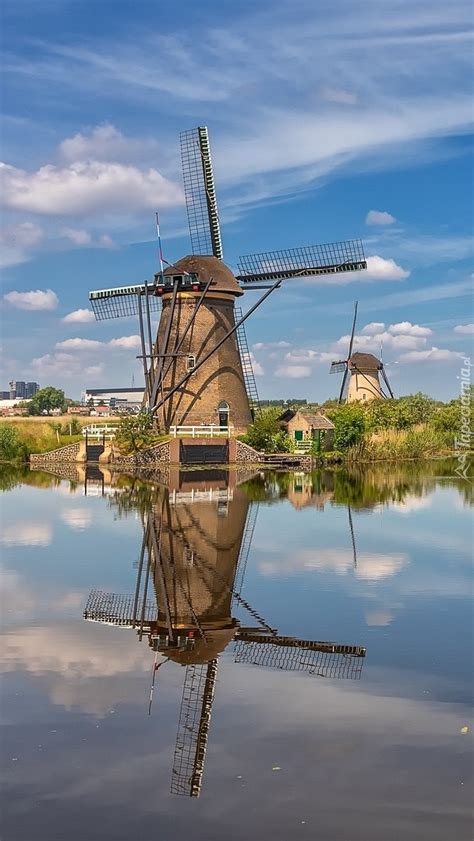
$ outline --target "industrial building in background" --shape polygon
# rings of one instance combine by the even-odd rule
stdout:
[[[86,389],[82,394],[82,403],[91,408],[95,408],[99,406],[106,406],[112,409],[140,409],[143,401],[144,392],[144,388],[120,388],[110,389],[96,388],[94,389]]]
[[[40,389],[39,384],[35,382],[15,381],[9,381],[9,392],[2,392],[2,398],[5,399],[16,400],[31,399]],[[8,395],[4,398],[3,395]]]
[[[154,415],[158,429],[167,432],[173,429],[182,435],[191,430],[216,429],[238,435],[247,429],[259,407],[258,395],[243,323],[282,282],[292,278],[358,271],[367,268],[361,241],[346,241],[250,255],[240,258],[237,276],[223,263],[223,251],[207,127],[198,127],[181,134],[181,152],[185,195],[191,241],[192,253],[172,264],[164,260],[160,246],[160,269],[151,281],[142,284],[92,291],[88,297],[97,320],[135,315],[139,316],[142,361],[145,385],[143,407]],[[266,290],[244,315],[235,306],[236,299],[246,290]],[[161,310],[161,317],[155,341],[152,334],[151,311]]]

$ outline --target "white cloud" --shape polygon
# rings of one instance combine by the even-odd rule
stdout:
[[[54,347],[58,350],[64,350],[69,351],[73,350],[84,351],[94,351],[100,348],[103,349],[109,348],[116,349],[136,349],[140,347],[140,337],[136,335],[113,338],[108,342],[77,337],[66,339],[56,343]],[[87,321],[92,320],[87,317]],[[82,312],[88,312],[87,310]]]
[[[384,349],[399,350],[412,350],[420,348],[424,346],[426,342],[426,338],[421,336],[403,335],[394,335],[386,331],[372,335],[356,335],[354,338],[354,350],[372,352],[379,354],[382,345]],[[348,347],[350,339],[350,335],[344,335],[334,345],[335,351],[340,352],[345,352]]]
[[[17,522],[11,525],[4,524],[0,532],[0,542],[6,546],[50,546],[52,539],[52,528],[50,524],[42,522],[34,522]]]
[[[54,377],[65,377],[78,376],[82,379],[85,375],[94,378],[98,377],[103,372],[103,364],[93,365],[85,368],[81,357],[70,353],[59,352],[52,354],[47,354],[33,359],[30,367],[36,376],[45,378]]]
[[[433,331],[432,329],[405,321],[393,324],[388,327],[389,332],[396,335],[401,334],[422,337],[433,335]]]
[[[253,372],[255,376],[265,376],[265,370],[261,364],[256,358],[252,351],[250,352],[250,356]]]
[[[163,176],[154,167],[144,171],[131,165],[93,161],[71,163],[68,167],[61,168],[51,164],[45,165],[35,172],[27,172],[6,164],[1,165],[3,203],[12,209],[29,211],[46,215],[97,215],[106,212],[113,214],[133,213],[141,210],[174,206],[182,203],[182,189]]]
[[[71,228],[66,227],[60,230],[60,235],[68,239],[76,245],[85,246],[91,244],[92,238],[90,233],[84,230]]]
[[[56,295],[51,289],[46,290],[35,290],[24,292],[12,291],[4,295],[4,300],[8,301],[13,306],[19,309],[33,311],[49,311],[57,308],[59,301]]]
[[[286,348],[291,347],[291,343],[281,340],[283,341],[267,342],[257,342],[252,346],[254,350],[259,351],[274,350],[272,349]]]
[[[366,224],[369,225],[383,226],[390,225],[396,222],[395,217],[386,211],[371,210],[367,213],[366,220]]]
[[[457,325],[454,328],[454,332],[460,334],[465,334],[469,335],[474,334],[474,324],[470,323],[469,324]]]
[[[357,566],[354,570],[354,562],[353,553],[350,549],[342,548],[323,548],[318,550],[304,549],[295,554],[277,561],[264,561],[258,567],[264,575],[280,575],[303,570],[314,569],[319,571],[345,575],[353,571],[356,578],[374,582],[387,578],[399,573],[409,562],[408,554],[402,553],[376,553],[362,552],[357,555]]]
[[[113,161],[130,161],[135,159],[143,161],[146,157],[157,156],[159,149],[157,141],[153,139],[141,139],[127,138],[111,124],[98,125],[91,130],[89,134],[79,133],[62,141],[59,147],[60,154],[65,161],[72,162],[88,160]]]
[[[364,326],[361,332],[365,335],[372,335],[383,332],[385,327],[385,323],[376,322],[372,322]]]
[[[382,280],[402,280],[407,278],[410,274],[409,270],[404,269],[400,266],[391,258],[387,259],[376,255],[367,258],[367,271],[362,273],[365,279]]]
[[[414,494],[409,494],[401,501],[396,501],[389,504],[390,509],[402,514],[407,515],[422,510],[431,508],[433,500],[432,496],[418,496]]]
[[[367,269],[359,271],[352,271],[309,277],[304,279],[305,284],[310,285],[334,285],[339,286],[346,285],[353,282],[371,282],[400,281],[405,279],[410,276],[410,271],[397,264],[393,258],[384,258],[378,255],[373,255],[366,257]]]
[[[424,350],[415,350],[405,353],[400,356],[398,361],[401,363],[422,362],[441,362],[457,360],[464,358],[464,354],[445,349],[441,349],[434,347],[430,349]]]
[[[44,230],[38,225],[31,222],[26,222],[22,223],[9,225],[0,232],[0,242],[6,246],[24,248],[28,248],[39,244],[44,239]]]
[[[385,627],[391,624],[394,617],[393,612],[385,610],[373,610],[371,611],[366,611],[365,614],[366,622],[369,627],[376,626]]]
[[[100,236],[98,241],[98,245],[103,248],[113,248],[115,247],[115,243],[113,239],[109,236],[110,235],[104,234]]]
[[[132,349],[136,349],[140,347],[140,337],[137,335],[131,335],[113,339],[108,342],[108,345],[113,348]]]
[[[75,531],[81,531],[89,527],[92,522],[92,514],[88,509],[76,507],[78,508],[66,508],[61,511],[60,514],[62,521]]]
[[[56,343],[55,347],[59,350],[95,350],[102,347],[104,343],[96,340],[85,339],[77,337],[64,340]]]
[[[277,368],[275,372],[275,376],[293,379],[299,379],[308,377],[311,375],[312,371],[311,367],[307,365],[284,365]]]
[[[88,309],[79,309],[67,314],[62,320],[65,323],[89,323],[95,321],[95,317],[92,311]]]

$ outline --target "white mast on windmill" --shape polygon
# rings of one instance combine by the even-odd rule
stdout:
[[[345,360],[334,361],[331,365],[330,374],[344,372],[338,400],[339,405],[343,402],[351,403],[359,401],[368,402],[372,400],[393,398],[394,396],[385,371],[383,361],[372,354],[363,352],[352,353],[357,318],[358,302],[356,301],[354,307],[354,315],[347,356]],[[388,395],[384,390],[380,382],[379,372],[388,391]],[[349,373],[351,378],[348,383]]]

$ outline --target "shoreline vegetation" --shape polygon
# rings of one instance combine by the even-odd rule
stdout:
[[[323,435],[321,445],[315,439],[309,452],[318,464],[356,464],[385,461],[427,459],[458,454],[463,420],[463,406],[459,398],[444,404],[420,393],[396,399],[373,401],[365,405],[357,403],[338,406],[334,400],[320,406],[307,405],[307,411],[322,411],[334,424],[334,429]],[[27,464],[31,453],[45,453],[82,439],[82,427],[91,422],[89,417],[63,416],[57,417],[4,418],[0,423],[0,462]],[[238,437],[261,453],[292,453],[297,448],[280,421],[282,407],[263,408],[245,435]],[[121,427],[116,441],[123,454],[136,453],[167,437],[160,434],[154,429],[149,415],[142,414],[120,418],[107,418],[107,423],[113,422]],[[464,446],[464,453],[473,452],[468,446]]]

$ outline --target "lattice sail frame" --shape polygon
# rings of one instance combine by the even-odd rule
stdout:
[[[223,259],[223,252],[213,171],[207,127],[199,127],[180,133],[180,142],[184,189],[192,250],[192,254],[213,255],[219,259]]]
[[[239,258],[237,278],[242,285],[265,281],[271,281],[290,278],[362,270],[367,268],[362,242],[358,239],[268,252],[243,256]]]
[[[161,309],[161,299],[154,294],[154,285],[142,284],[91,291],[89,295],[89,300],[96,319],[99,321],[113,318],[134,316],[139,315],[141,296],[147,295],[150,311],[158,313]]]
[[[276,668],[287,671],[306,671],[316,676],[335,679],[360,679],[365,655],[350,653],[351,646],[334,646],[332,651],[327,643],[324,650],[311,648],[302,642],[298,645],[290,642],[286,645],[269,641],[247,641],[238,638],[234,644],[234,659],[236,663],[247,663],[265,667]],[[348,648],[348,653],[344,652],[344,648]]]

